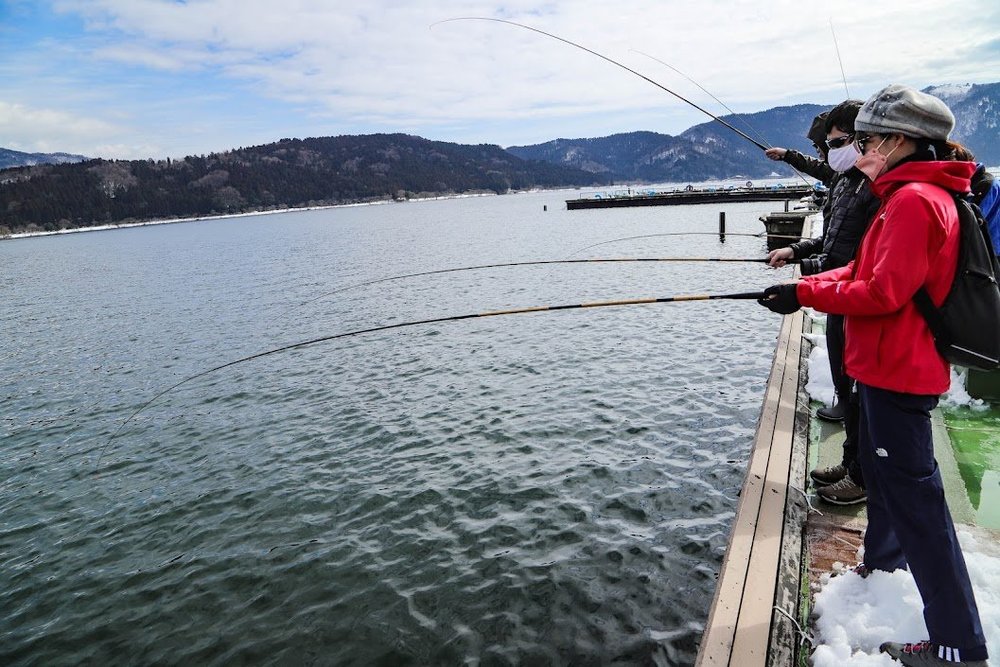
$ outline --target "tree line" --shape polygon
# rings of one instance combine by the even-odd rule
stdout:
[[[22,232],[44,231],[143,221],[322,205],[329,205],[474,192],[503,193],[520,189],[607,184],[611,178],[541,161],[521,159],[494,145],[465,145],[432,141],[400,133],[282,140],[275,143],[174,160],[93,160],[70,164],[37,165],[0,171],[0,235]]]

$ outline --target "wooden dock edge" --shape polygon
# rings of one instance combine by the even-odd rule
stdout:
[[[803,535],[808,509],[804,492],[809,422],[808,399],[804,393],[807,353],[801,334],[811,326],[808,318],[801,311],[783,318],[745,480],[715,594],[695,665],[700,666],[748,667],[795,664],[801,643],[798,628],[801,576],[803,569]]]

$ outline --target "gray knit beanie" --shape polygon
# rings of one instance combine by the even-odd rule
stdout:
[[[856,131],[883,134],[900,133],[910,137],[928,138],[934,140],[947,140],[955,124],[955,118],[945,103],[938,98],[903,85],[892,84],[879,91],[865,102],[858,113],[854,126]]]

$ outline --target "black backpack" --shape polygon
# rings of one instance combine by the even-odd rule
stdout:
[[[959,253],[954,281],[940,308],[935,307],[925,289],[921,287],[914,296],[915,304],[927,322],[935,341],[938,352],[950,363],[980,370],[994,370],[1000,367],[1000,287],[997,280],[1000,275],[1000,264],[993,249],[986,223],[979,207],[960,194],[953,194],[960,224]]]

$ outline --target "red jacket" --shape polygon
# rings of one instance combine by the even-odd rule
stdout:
[[[899,392],[928,395],[941,394],[950,388],[950,365],[937,353],[931,333],[912,300],[918,288],[924,285],[936,306],[944,300],[954,278],[958,254],[959,226],[956,208],[948,191],[968,193],[975,166],[972,162],[915,161],[904,163],[877,178],[871,189],[883,202],[863,239],[854,261],[844,267],[804,278],[795,290],[800,303],[824,312],[845,315],[845,339],[844,362],[846,374],[867,385]]]

